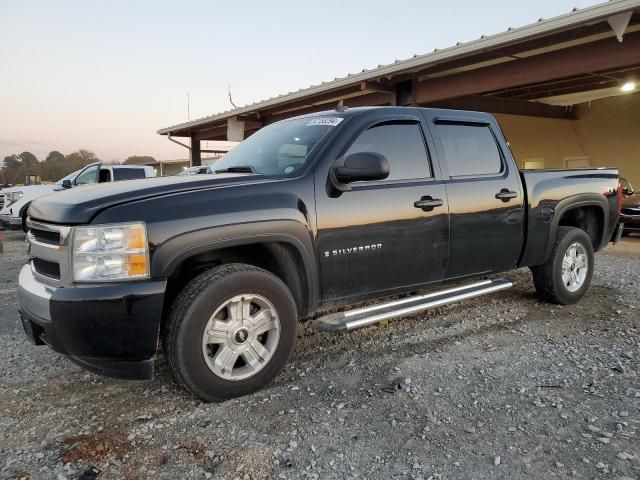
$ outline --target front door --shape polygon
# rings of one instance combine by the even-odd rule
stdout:
[[[488,122],[486,117],[479,118],[477,122],[468,114],[461,120],[451,117],[437,117],[437,111],[424,112],[435,134],[449,201],[451,229],[449,266],[445,277],[449,279],[510,270],[516,267],[523,244],[523,194],[517,168],[495,122]]]
[[[449,218],[445,186],[436,175],[427,149],[427,142],[420,121],[405,121],[375,124],[362,131],[341,159],[358,152],[375,152],[384,155],[390,164],[390,176],[383,180],[352,183],[350,190],[341,192],[336,196],[329,195],[322,189],[317,189],[317,206],[318,240],[323,298],[331,300],[341,297],[363,297],[376,292],[399,290],[442,280],[446,270],[448,257]]]

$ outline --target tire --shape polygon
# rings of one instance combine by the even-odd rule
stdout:
[[[546,302],[563,305],[574,304],[582,298],[588,289],[592,278],[594,265],[594,253],[590,238],[582,229],[571,227],[558,227],[556,238],[550,255],[546,263],[531,268],[534,284],[539,297]],[[565,276],[563,280],[563,264],[566,255],[570,255],[566,259]],[[580,266],[585,258],[587,263],[586,268]],[[577,253],[576,257],[572,257],[572,252]]]
[[[174,376],[180,384],[201,400],[218,402],[255,392],[273,380],[286,364],[293,350],[297,334],[298,315],[295,301],[286,285],[276,276],[264,270],[244,264],[227,264],[207,271],[194,278],[182,291],[173,302],[164,338],[165,353]],[[268,327],[272,329],[259,333]]]

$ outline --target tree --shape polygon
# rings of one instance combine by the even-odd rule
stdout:
[[[40,173],[42,181],[56,181],[68,174],[71,171],[67,165],[66,158],[60,151],[52,151],[47,156],[44,162],[41,163],[40,168]]]
[[[84,149],[80,149],[80,150],[73,152],[70,154],[66,155],[67,164],[71,171],[69,172],[77,170],[91,163],[99,161],[99,160],[93,152]]]
[[[40,175],[40,164],[36,156],[30,152],[26,151],[18,155],[5,156],[2,166],[2,182],[14,184],[24,182],[26,175]]]
[[[45,160],[45,162],[49,162],[58,164],[63,164],[65,160],[65,155],[58,151],[51,151],[47,156]]]
[[[18,182],[18,179],[21,168],[22,167],[19,155],[14,154],[9,156],[4,157],[2,168],[2,183],[14,184]]]
[[[60,151],[53,151],[49,153],[44,161],[40,162],[35,155],[27,151],[17,154],[6,156],[0,164],[0,183],[22,184],[25,181],[26,175],[40,175],[42,181],[56,181],[74,171],[78,170],[91,163],[99,161],[94,152],[85,149],[81,149],[65,156]]]
[[[134,155],[129,157],[122,163],[127,164],[147,165],[152,163],[156,163],[156,161],[154,157],[150,156],[138,156]]]
[[[39,162],[36,156],[32,152],[25,151],[19,155],[21,162],[27,174],[38,174],[39,166]],[[31,170],[36,170],[32,172]]]

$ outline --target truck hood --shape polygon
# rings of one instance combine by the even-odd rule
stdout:
[[[78,187],[54,193],[35,200],[30,206],[29,214],[32,218],[43,221],[61,224],[76,224],[89,223],[93,217],[103,210],[116,205],[164,195],[181,194],[191,191],[207,189],[226,188],[245,184],[270,182],[275,180],[271,178],[258,175],[229,173],[225,174],[186,176],[162,177],[108,183]]]

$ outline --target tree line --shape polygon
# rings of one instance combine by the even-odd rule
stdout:
[[[38,175],[41,181],[54,182],[59,180],[70,173],[92,163],[99,161],[95,153],[85,149],[81,149],[66,155],[58,151],[51,151],[42,162],[32,153],[27,151],[17,154],[5,156],[0,168],[0,186],[8,184],[23,184],[27,175]],[[156,162],[152,156],[130,156],[122,163],[129,164],[146,164]]]

